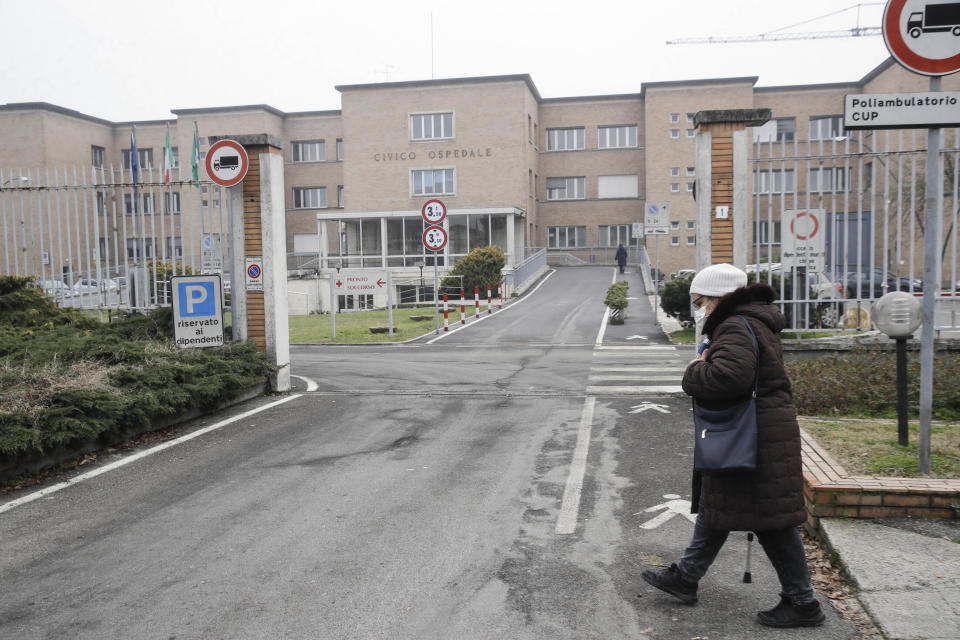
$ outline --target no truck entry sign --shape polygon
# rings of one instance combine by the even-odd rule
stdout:
[[[926,0],[889,0],[885,9],[882,27],[885,42],[892,56],[903,66],[917,73],[932,76],[948,75],[960,70],[960,2],[930,2]]]

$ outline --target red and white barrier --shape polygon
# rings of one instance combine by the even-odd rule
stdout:
[[[488,314],[492,314],[492,302],[491,285],[487,284],[487,310]]]
[[[479,295],[479,286],[475,286],[475,318],[479,318],[480,314]]]
[[[498,283],[498,310],[502,310],[503,290],[503,285],[502,281]]]
[[[460,304],[461,324],[466,324],[465,315],[465,293],[463,288],[461,288],[460,293]]]
[[[443,298],[444,306],[444,330],[445,332],[449,331],[448,308],[448,294],[444,294]]]

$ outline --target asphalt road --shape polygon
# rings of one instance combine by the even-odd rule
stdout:
[[[657,329],[645,299],[632,300],[625,326],[604,326],[603,292],[615,276],[612,268],[582,268],[554,271],[535,291],[465,328],[403,345],[346,347],[296,346],[291,350],[298,389],[286,398],[264,397],[181,428],[184,439],[157,452],[108,456],[95,467],[56,479],[62,484],[5,496],[0,504],[0,638],[113,638],[526,639],[849,638],[853,630],[831,610],[822,629],[775,631],[758,626],[752,616],[778,601],[776,576],[754,543],[753,584],[743,585],[745,536],[735,533],[704,582],[698,606],[683,606],[640,581],[640,570],[676,560],[693,530],[685,509],[690,493],[690,405],[677,386],[692,349],[674,348]],[[633,296],[643,291],[636,273],[627,275]]]

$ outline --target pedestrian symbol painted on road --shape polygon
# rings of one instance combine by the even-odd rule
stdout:
[[[673,494],[665,494],[663,497],[669,501],[649,508],[643,511],[647,513],[658,511],[664,512],[640,525],[640,529],[650,530],[655,529],[677,515],[681,515],[691,522],[695,522],[696,518],[696,514],[690,513],[691,504],[690,501],[681,499],[679,495]]]

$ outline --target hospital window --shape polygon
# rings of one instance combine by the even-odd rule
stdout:
[[[547,128],[547,151],[560,151],[583,150],[585,145],[585,131],[584,127],[574,127],[570,128]]]
[[[833,138],[841,137],[844,135],[843,122],[843,116],[839,115],[830,116],[811,117],[809,124],[809,140],[829,140]]]
[[[598,127],[598,148],[633,148],[637,147],[637,125],[618,125],[616,126],[602,126]]]
[[[412,191],[412,195],[416,196],[423,195],[451,195],[455,193],[454,172],[454,168],[444,169],[411,170]]]
[[[299,209],[322,208],[327,208],[326,187],[302,187],[293,189],[293,209]]]
[[[793,193],[795,189],[795,173],[793,169],[787,170],[760,170],[754,171],[754,194],[768,194]]]
[[[325,140],[312,140],[310,141],[295,141],[291,142],[292,154],[292,161],[296,163],[307,162],[319,162],[325,160]]]
[[[586,246],[586,226],[564,226],[560,227],[548,227],[548,248],[569,248],[582,247]]]
[[[602,225],[598,227],[598,246],[603,247],[615,247],[621,244],[626,246],[630,244],[631,230],[631,226],[624,224],[622,225]]]
[[[426,140],[449,139],[454,138],[454,112],[439,112],[437,113],[422,113],[410,115],[410,136],[412,140]]]
[[[559,178],[547,178],[547,200],[570,200],[585,199],[585,177],[561,177]]]

